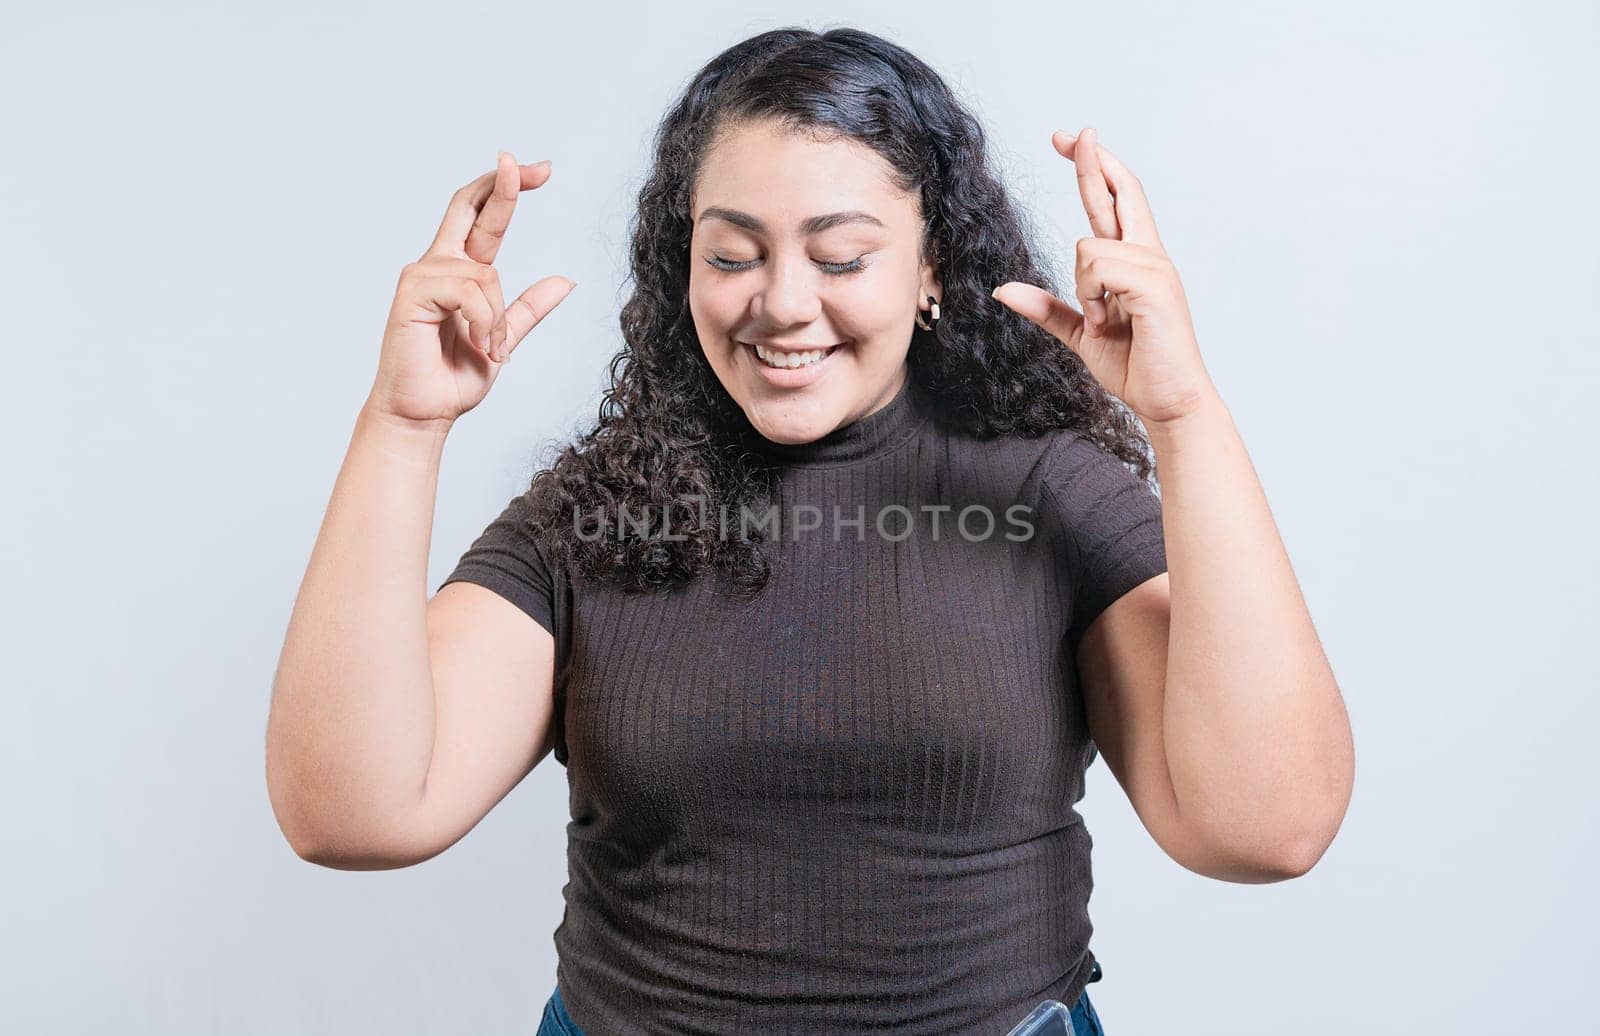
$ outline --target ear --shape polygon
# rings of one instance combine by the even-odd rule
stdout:
[[[921,267],[919,277],[918,308],[926,311],[927,305],[927,297],[931,295],[937,300],[942,301],[943,292],[940,272],[937,266],[932,262],[924,261]]]

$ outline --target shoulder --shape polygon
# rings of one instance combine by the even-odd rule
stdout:
[[[1000,509],[1023,507],[1041,548],[1063,553],[1069,562],[1081,550],[1114,536],[1117,529],[1149,519],[1159,508],[1155,492],[1127,463],[1078,429],[1058,428],[1033,436],[977,437],[959,430],[946,431],[931,448],[941,494],[952,501],[979,502]]]
[[[934,456],[960,482],[980,484],[993,490],[1007,490],[1019,500],[1034,501],[1039,495],[1041,484],[1051,477],[1051,471],[1059,466],[1059,455],[1067,447],[1065,441],[1078,434],[1071,429],[1054,429],[1036,436],[1010,435],[982,438],[959,428],[941,428],[933,447]]]
[[[1074,563],[1091,564],[1094,560],[1158,548],[1161,535],[1161,505],[1158,489],[1118,455],[1077,429],[1059,429],[1044,435],[1030,491],[1039,523],[1054,534],[1052,540],[1065,545]]]
[[[1063,429],[1049,434],[1049,442],[1040,466],[1039,479],[1043,491],[1060,508],[1083,515],[1090,513],[1109,501],[1140,502],[1159,499],[1157,489],[1117,454],[1079,430]]]
[[[1128,463],[1079,429],[1059,428],[1034,436],[1010,436],[980,439],[958,431],[945,436],[946,452],[952,467],[990,484],[1008,483],[1015,488],[1016,496],[1060,508],[1091,504],[1105,494],[1120,494],[1137,488],[1155,496],[1151,483],[1137,475]]]

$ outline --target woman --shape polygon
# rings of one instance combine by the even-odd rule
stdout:
[[[478,404],[523,338],[573,287],[564,277],[543,279],[506,305],[492,264],[520,193],[548,181],[549,163],[519,166],[508,156],[454,196],[431,249],[402,273],[378,366],[291,620],[275,690],[267,753],[273,805],[302,857],[338,868],[398,867],[430,858],[458,840],[551,750],[568,769],[572,812],[557,982],[540,1033],[1006,1032],[1042,999],[1071,1003],[1077,1032],[1101,1031],[1085,987],[1102,972],[1089,946],[1090,838],[1075,807],[1098,749],[1154,839],[1184,867],[1227,881],[1270,882],[1305,873],[1332,840],[1348,801],[1354,762],[1343,705],[1241,441],[1201,362],[1182,290],[1137,179],[1088,132],[1053,140],[1074,167],[1095,236],[1078,242],[1076,276],[1083,314],[1056,297],[986,156],[982,130],[929,67],[880,37],[843,29],[769,31],[728,49],[697,74],[661,125],[633,231],[631,296],[600,419],[489,526],[430,600],[422,585],[440,452],[455,419]],[[1164,495],[1149,491],[1152,446]]]

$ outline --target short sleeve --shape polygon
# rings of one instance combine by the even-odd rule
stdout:
[[[1086,630],[1107,607],[1131,589],[1167,570],[1160,499],[1150,485],[1133,473],[1123,461],[1086,438],[1074,434],[1061,442],[1059,456],[1045,484],[1066,527],[1068,576],[1071,596],[1070,646],[1075,653]]]
[[[514,604],[554,634],[553,572],[548,554],[535,540],[528,492],[524,492],[512,501],[488,526],[461,556],[455,568],[439,587],[458,581],[472,582],[490,589]]]

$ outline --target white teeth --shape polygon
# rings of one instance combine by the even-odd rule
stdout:
[[[788,369],[802,367],[821,360],[831,349],[796,352],[770,351],[757,344],[754,349],[761,360],[771,366]]]

